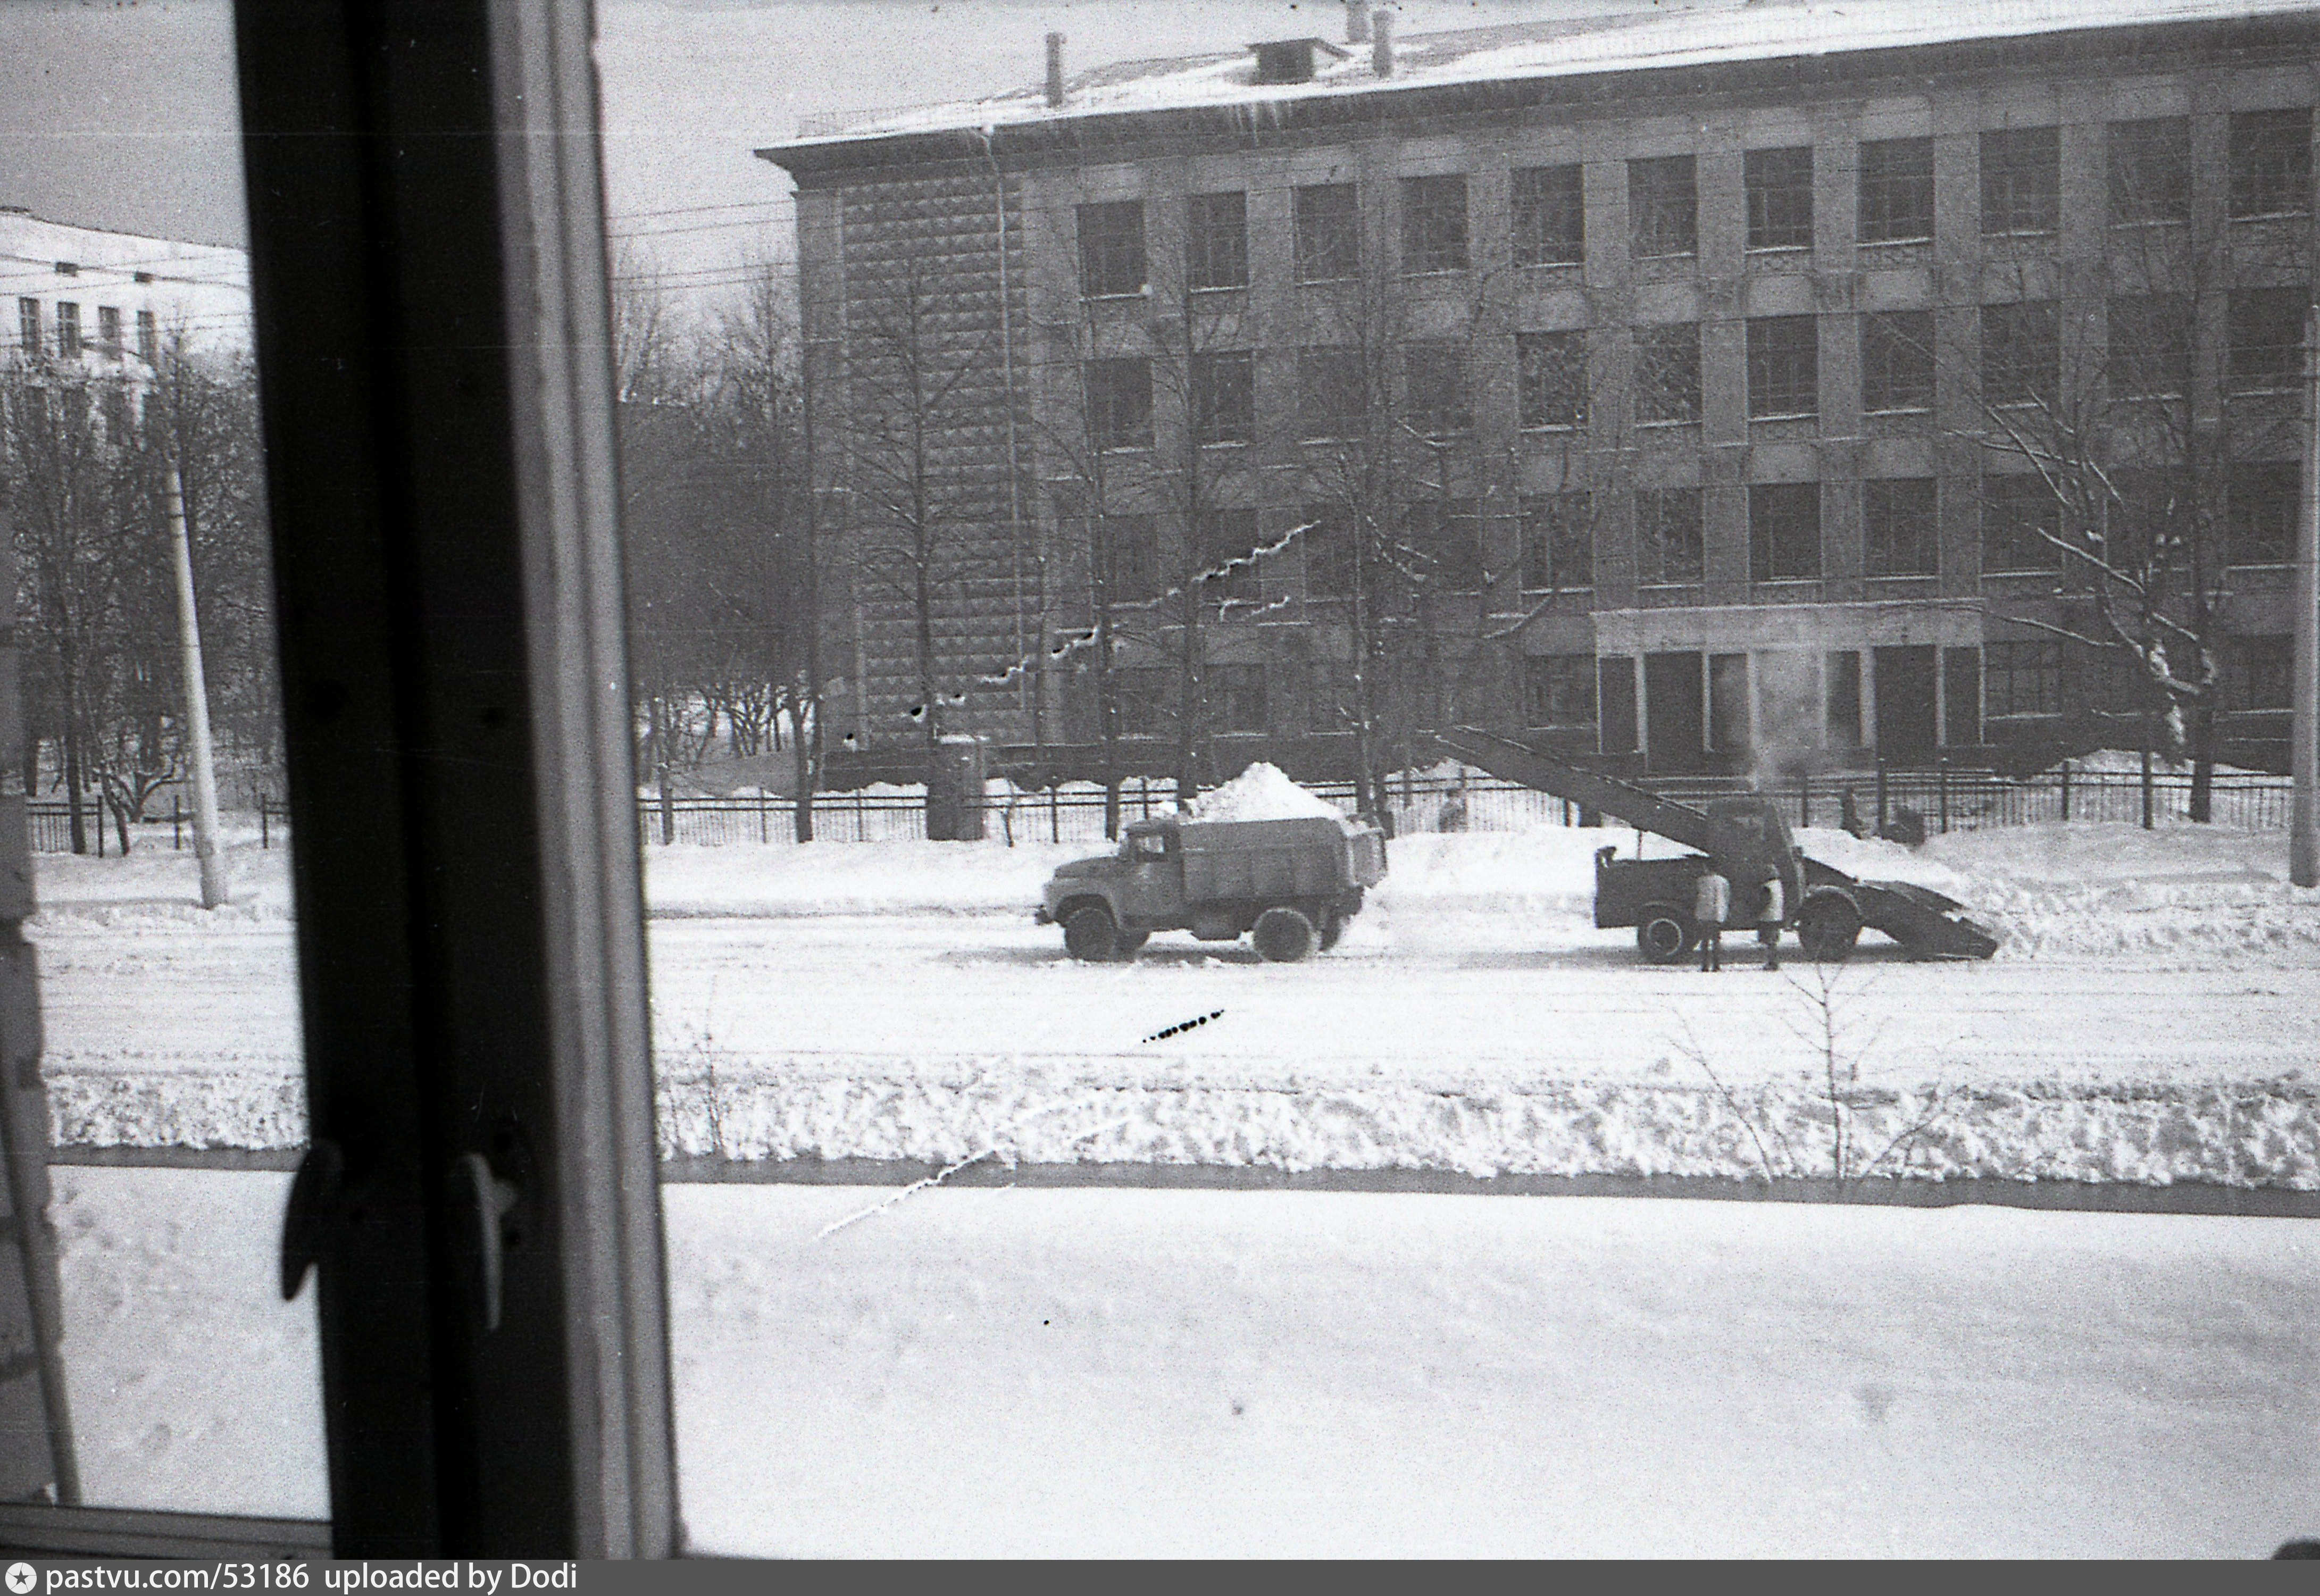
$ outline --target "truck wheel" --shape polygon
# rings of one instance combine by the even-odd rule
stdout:
[[[1641,956],[1651,964],[1666,965],[1679,961],[1695,946],[1695,932],[1690,921],[1673,907],[1663,904],[1646,905],[1636,927],[1636,940]]]
[[[1844,962],[1854,946],[1862,925],[1859,911],[1850,900],[1837,893],[1823,893],[1809,896],[1800,907],[1798,923],[1799,940],[1806,956],[1817,963]]]
[[[1325,952],[1333,948],[1341,939],[1346,926],[1346,917],[1335,910],[1326,911],[1319,929],[1319,948]]]
[[[1115,924],[1110,912],[1101,907],[1091,906],[1075,911],[1068,916],[1064,924],[1065,945],[1067,954],[1074,959],[1088,962],[1108,961],[1115,957],[1119,940]]]
[[[1117,934],[1115,943],[1115,956],[1123,960],[1132,958],[1149,939],[1149,931],[1121,931]]]
[[[1302,911],[1283,905],[1265,910],[1254,923],[1253,942],[1261,957],[1269,962],[1299,962],[1309,957],[1314,950],[1319,938],[1313,923]]]

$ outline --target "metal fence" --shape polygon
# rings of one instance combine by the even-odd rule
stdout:
[[[184,850],[193,845],[193,813],[174,798],[168,814],[150,814],[131,824],[131,844],[134,848]],[[28,841],[32,853],[72,853],[69,804],[62,801],[41,800],[25,804]],[[287,817],[282,803],[261,792],[253,797],[254,811],[231,811],[221,818],[227,831],[238,833],[254,825],[258,845],[264,850],[286,839]],[[118,836],[112,815],[94,798],[83,809],[85,848],[89,853],[102,857],[118,851]]]
[[[1758,789],[1731,778],[1665,778],[1644,784],[1668,799],[1690,803],[1755,789],[1782,800],[1795,824],[1835,828],[1846,822],[1849,793],[1852,821],[1866,830],[1905,824],[1904,810],[1919,815],[1928,833],[2071,820],[2138,822],[2144,821],[2144,785],[2137,772],[2059,770],[2016,779],[1986,771],[1936,769],[1828,775]],[[1396,835],[1455,830],[1505,831],[1581,822],[1578,806],[1552,795],[1492,776],[1412,776],[1389,780],[1389,804]],[[780,797],[639,799],[639,829],[648,841],[705,845],[789,843],[795,837],[793,803]],[[1100,789],[1074,787],[990,800],[985,810],[985,837],[1008,843],[1103,841],[1105,801]],[[925,837],[925,800],[915,793],[822,793],[813,801],[813,830],[818,840],[904,841]],[[2219,825],[2249,830],[2286,829],[2292,785],[2285,776],[2217,775],[2213,781],[2212,820]],[[2189,775],[2161,772],[2152,777],[2149,820],[2153,824],[2189,818]],[[1165,812],[1174,805],[1174,782],[1135,777],[1123,784],[1121,811],[1124,821]],[[1353,784],[1321,782],[1310,789],[1351,813],[1359,806]]]

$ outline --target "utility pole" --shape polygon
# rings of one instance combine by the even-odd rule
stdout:
[[[203,907],[212,910],[228,900],[228,881],[217,841],[218,820],[212,737],[181,478],[178,467],[171,466],[168,484],[168,508],[171,531],[187,727],[192,744],[195,848],[199,867]]]
[[[2291,767],[2293,792],[2289,868],[2292,884],[2305,887],[2320,885],[2320,303],[2307,312],[2305,350],[2306,372],[2304,466],[2296,566],[2294,656],[2291,708]]]

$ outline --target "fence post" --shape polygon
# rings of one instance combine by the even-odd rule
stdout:
[[[862,789],[856,788],[853,794],[854,811],[856,824],[856,842],[865,840],[865,828],[866,822],[865,803]]]
[[[1811,824],[1810,812],[1810,775],[1807,773],[1799,775],[1799,829],[1808,828]]]
[[[267,796],[262,790],[258,796],[258,806],[261,827],[261,850],[270,849],[270,836]]]
[[[1939,827],[1941,832],[1945,835],[1949,829],[1949,769],[1945,754],[1937,754],[1936,763]]]
[[[769,805],[766,794],[761,787],[757,796],[757,803],[761,846],[769,843]]]
[[[1050,784],[1049,794],[1051,843],[1060,843],[1060,781]]]
[[[182,810],[180,795],[173,792],[172,799],[173,851],[182,851]]]
[[[2072,761],[2066,757],[2062,763],[2061,780],[2061,820],[2067,823],[2071,819],[2071,784]]]
[[[1876,830],[1881,838],[1888,827],[1888,773],[1885,760],[1881,753],[1877,758],[1875,780]]]
[[[2141,827],[2146,830],[2154,829],[2154,803],[2152,757],[2148,743],[2146,731],[2146,741],[2141,754]]]

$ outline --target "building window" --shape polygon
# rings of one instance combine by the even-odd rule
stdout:
[[[1453,343],[1412,344],[1404,350],[1409,422],[1422,436],[1436,438],[1462,434],[1472,430],[1473,416],[1464,345]]]
[[[2111,122],[2107,129],[2107,156],[2108,170],[2108,219],[2113,227],[2189,222],[2190,208],[2190,134],[2187,117]]]
[[[1233,192],[1192,195],[1187,202],[1190,286],[1195,290],[1245,288],[1248,281],[1245,193]]]
[[[1751,576],[1756,583],[1817,579],[1821,574],[1820,486],[1817,483],[1757,485],[1748,490]]]
[[[1358,349],[1319,348],[1302,350],[1299,356],[1299,422],[1302,436],[1309,440],[1335,440],[1356,436],[1362,431],[1366,413],[1366,387],[1364,358]]]
[[[1814,416],[1817,412],[1817,318],[1808,315],[1750,318],[1746,324],[1746,354],[1750,416],[1754,419]]]
[[[1857,651],[1843,650],[1826,653],[1824,674],[1824,704],[1827,743],[1832,747],[1844,748],[1859,748],[1862,739],[1862,699],[1861,657]]]
[[[2226,525],[2229,563],[2234,566],[2267,566],[2289,564],[2295,558],[2297,523],[2300,497],[2300,470],[2294,462],[2234,462],[2228,483]]]
[[[2059,218],[2059,129],[2053,127],[1983,131],[1980,138],[1981,232],[1986,236],[2050,233],[2057,228]]]
[[[1466,269],[1468,263],[1467,178],[1455,175],[1408,177],[1401,180],[1402,222],[1402,270],[1411,275]]]
[[[1350,514],[1341,504],[1307,503],[1301,512],[1306,595],[1310,599],[1347,597],[1354,590],[1355,552]]]
[[[1744,168],[1747,216],[1747,249],[1758,250],[1810,248],[1814,240],[1814,151],[1808,147],[1746,151]]]
[[[2231,390],[2235,394],[2290,393],[2299,391],[2303,383],[2305,323],[2310,291],[2306,288],[2261,288],[2231,292],[2227,311],[2228,367]]]
[[[1597,719],[1596,660],[1592,653],[1527,657],[1525,661],[1526,722],[1531,728],[1594,728]]]
[[[1932,409],[1935,391],[1934,318],[1929,310],[1866,313],[1861,320],[1861,356],[1863,412],[1870,413],[1924,413]]]
[[[1641,490],[1636,494],[1635,512],[1638,584],[1646,585],[1696,585],[1703,579],[1702,493],[1697,488]]]
[[[1639,328],[1635,331],[1635,405],[1638,422],[1698,422],[1700,415],[1700,368],[1698,323],[1684,322]]]
[[[1098,567],[1107,585],[1103,598],[1113,604],[1146,603],[1158,597],[1162,591],[1154,519],[1148,514],[1108,514],[1096,519],[1090,530],[1097,540]]]
[[[2062,712],[2063,653],[2061,641],[2042,640],[2021,642],[1989,642],[1983,646],[1982,687],[1985,715],[1989,718],[2058,714]]]
[[[44,350],[41,306],[38,299],[31,297],[19,297],[19,311],[20,347],[28,357],[39,357]]]
[[[1690,155],[1632,160],[1627,162],[1632,254],[1637,258],[1693,256],[1697,246],[1697,208],[1694,158]]]
[[[1206,511],[1198,517],[1198,552],[1201,566],[1201,597],[1210,603],[1255,603],[1262,595],[1257,551],[1260,542],[1257,511],[1250,508],[1224,508]]]
[[[1559,494],[1522,496],[1520,508],[1523,545],[1521,576],[1524,592],[1543,593],[1592,589],[1594,550],[1592,495],[1583,490]]]
[[[1150,362],[1142,358],[1119,358],[1088,361],[1084,367],[1090,428],[1096,449],[1107,450],[1150,448],[1154,442]]]
[[[1935,478],[1871,479],[1863,483],[1864,574],[1876,577],[1932,576],[1938,572],[1937,487]]]
[[[101,419],[104,437],[108,442],[116,446],[127,446],[133,438],[133,410],[131,394],[123,385],[115,383],[105,385],[101,394]]]
[[[1935,205],[1933,149],[1929,137],[1865,141],[1859,146],[1858,240],[1862,243],[1908,243],[1930,241],[1934,234]]]
[[[1077,207],[1081,291],[1087,298],[1140,295],[1146,282],[1144,208],[1140,199],[1082,204]]]
[[[83,347],[79,305],[72,302],[59,302],[57,307],[57,341],[59,355],[66,358],[77,357]]]
[[[1480,521],[1473,498],[1423,500],[1409,505],[1404,517],[1405,540],[1419,558],[1436,591],[1454,593],[1479,593],[1485,584]]]
[[[1174,724],[1178,699],[1177,674],[1166,667],[1116,667],[1112,674],[1120,736],[1148,739],[1164,737]]]
[[[2155,550],[2186,549],[2189,540],[2192,502],[2189,474],[2180,467],[2136,466],[2117,467],[2110,473],[2113,494],[2102,503],[2105,549],[2124,564],[2140,564]]]
[[[98,309],[98,345],[101,350],[108,355],[118,356],[123,351],[121,314],[118,307],[101,305]]]
[[[1269,730],[1265,667],[1250,665],[1212,665],[1204,672],[1205,700],[1213,729],[1222,733],[1263,734]]]
[[[2059,533],[2059,507],[2053,494],[2037,472],[1991,475],[1984,477],[1982,505],[1982,571],[1986,575],[2016,572],[2052,572],[2060,566],[2061,552],[2053,540]]]
[[[1587,394],[1587,340],[1584,331],[1521,333],[1517,339],[1520,424],[1524,429],[1576,428],[1585,423]]]
[[[1980,310],[1982,400],[1988,405],[2037,404],[2052,407],[2058,402],[2060,384],[2060,337],[2058,307],[2053,301],[2031,301],[1985,306]]]
[[[1574,164],[1514,169],[1511,194],[1513,263],[1518,267],[1578,264],[1584,258],[1584,225],[1582,168]]]
[[[2180,295],[2116,296],[2108,301],[2107,377],[2113,398],[2180,398],[2189,392],[2192,371],[2192,313],[2189,299]]]
[[[2254,635],[2238,639],[2234,652],[2234,677],[2233,707],[2250,712],[2282,711],[2293,708],[2293,637],[2288,634]]]
[[[1332,281],[1355,277],[1358,274],[1360,257],[1360,221],[1356,186],[1348,184],[1302,186],[1294,189],[1294,266],[1300,282]]]
[[[1253,356],[1248,350],[1197,354],[1192,358],[1192,382],[1195,438],[1201,444],[1245,443],[1252,439],[1255,426],[1254,369]]]
[[[2312,204],[2311,112],[2299,108],[2235,114],[2231,119],[2229,135],[2229,195],[2232,216],[2236,219],[2307,213]]]
[[[154,312],[140,309],[136,313],[136,327],[139,356],[150,366],[158,366],[159,362],[159,346],[157,320]]]

